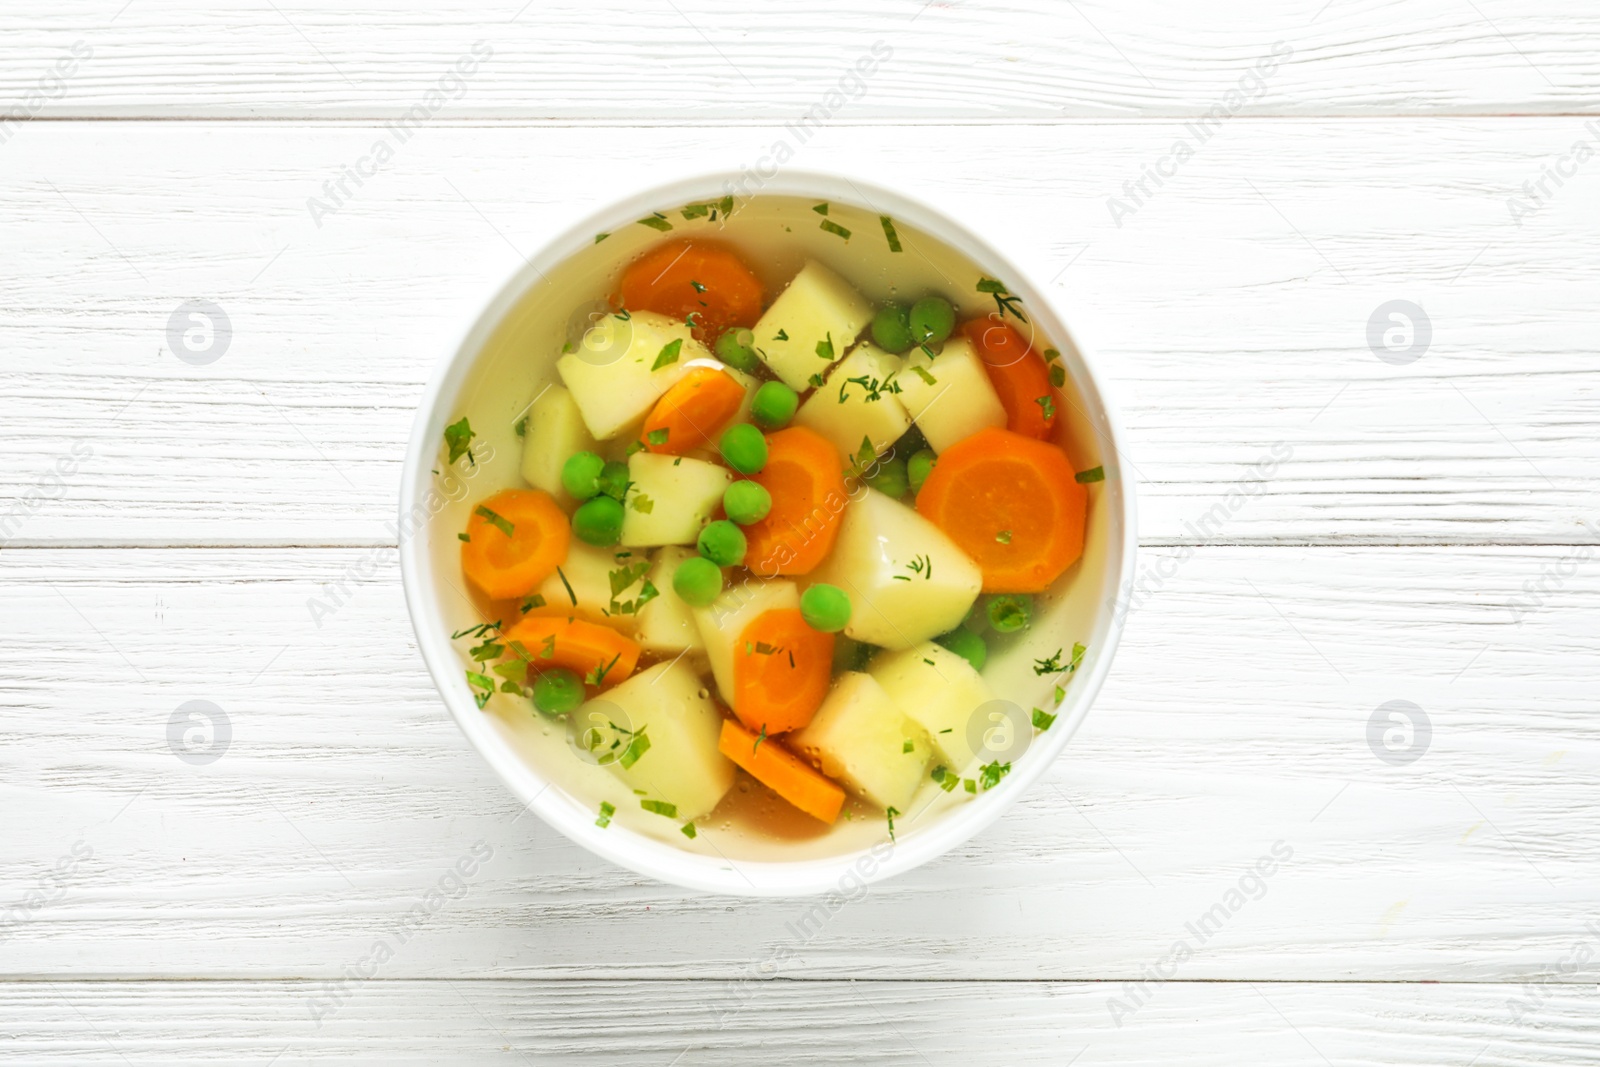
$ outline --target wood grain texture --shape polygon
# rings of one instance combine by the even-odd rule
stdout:
[[[28,814],[0,839],[0,901],[14,908],[36,890],[50,898],[9,926],[0,971],[12,977],[330,977],[362,962],[455,861],[484,840],[494,856],[382,965],[382,977],[647,977],[733,980],[771,965],[788,977],[1135,979],[1164,959],[1276,844],[1293,854],[1181,963],[1179,979],[1592,981],[1594,963],[1566,976],[1559,965],[1582,945],[1600,959],[1599,735],[1587,690],[1600,653],[1600,570],[1577,562],[1517,624],[1509,607],[1527,581],[1561,570],[1566,548],[1217,548],[1149,553],[1172,576],[1132,613],[1115,674],[1084,728],[1047,779],[979,839],[822,917],[809,902],[732,900],[692,895],[630,875],[578,849],[520,810],[449,721],[415,653],[394,569],[381,565],[319,629],[305,602],[373,553],[357,550],[7,550],[0,560],[0,803]],[[1367,747],[1368,718],[1391,699],[1415,700],[1433,721],[1432,746],[1410,766],[1387,766]],[[213,700],[232,720],[232,745],[210,766],[184,765],[167,748],[168,717],[191,699]]]
[[[45,116],[204,117],[398,116],[437,91],[457,60],[477,46],[493,53],[461,86],[446,82],[438,102],[453,115],[561,123],[786,121],[821,104],[856,121],[1050,121],[1064,116],[1195,115],[1217,105],[1279,42],[1293,54],[1261,83],[1244,81],[1249,113],[1290,115],[1568,112],[1596,108],[1600,17],[1581,1],[1417,0],[1399,7],[1374,0],[1253,1],[1215,10],[1166,0],[1130,6],[1101,0],[983,3],[955,0],[822,0],[754,7],[707,0],[645,5],[618,0],[505,0],[460,12],[376,3],[312,4],[304,0],[220,9],[191,0],[69,0],[58,5],[32,0],[7,13],[13,32],[0,82],[0,99],[42,91]],[[60,87],[42,79],[75,44],[90,52]],[[858,59],[875,49],[886,58],[863,84],[842,80]]]
[[[1175,983],[1160,987],[1147,1005],[1116,1027],[1106,1006],[1120,991],[1105,983],[825,982],[766,981],[737,986],[701,982],[375,981],[353,987],[342,1006],[315,1025],[306,1004],[326,995],[317,983],[267,982],[29,983],[0,985],[0,1023],[8,1062],[31,1065],[258,1063],[454,1064],[547,1063],[636,1067],[812,1063],[894,1065],[1003,1062],[1009,1065],[1170,1065],[1177,1054],[1192,1067],[1326,1067],[1327,1063],[1499,1067],[1586,1062],[1597,1038],[1593,987],[1551,988],[1521,1026],[1506,1005],[1528,995],[1511,985],[1208,984]]]
[[[1593,355],[1600,319],[1592,297],[1600,263],[1594,170],[1581,170],[1518,225],[1506,199],[1588,129],[1579,118],[1364,121],[1234,120],[1133,214],[1112,222],[1106,201],[1172,149],[1174,123],[1084,123],[1052,127],[826,128],[800,147],[793,165],[846,170],[913,190],[976,225],[1060,294],[1069,312],[1094,325],[1129,434],[1125,470],[1138,481],[1146,543],[1571,543],[1593,539],[1600,377]],[[371,146],[376,126],[120,123],[33,125],[0,152],[0,191],[12,206],[12,253],[0,274],[0,448],[0,514],[11,511],[78,440],[94,457],[10,531],[13,544],[378,544],[388,542],[401,455],[422,381],[526,250],[636,183],[642,162],[663,173],[755,163],[783,128],[599,130],[463,125],[423,129],[338,212],[314,225],[305,202]],[[198,296],[220,303],[233,321],[233,344],[218,363],[192,368],[167,351],[166,322],[181,301]],[[1394,298],[1421,304],[1433,323],[1432,349],[1407,367],[1381,362],[1367,347],[1368,318]],[[1249,499],[1223,523],[1196,534],[1202,516],[1241,485]],[[1291,455],[1264,484],[1247,473],[1276,447]],[[925,168],[929,139],[966,146]]]

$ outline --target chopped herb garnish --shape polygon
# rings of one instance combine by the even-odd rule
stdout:
[[[466,455],[473,462],[470,450],[470,442],[476,436],[466,416],[456,422],[445,427],[443,434],[448,450],[448,461],[453,464],[462,456]]]
[[[851,234],[850,230],[834,222],[830,219],[825,219],[820,223],[820,228],[825,231],[836,235],[846,240],[850,238]]]
[[[889,216],[880,216],[880,221],[891,253],[902,253],[902,247],[893,222]]]
[[[712,205],[708,203],[702,203],[688,205],[681,209],[682,217],[686,220],[691,220],[695,218],[707,217],[712,209]]]
[[[631,314],[625,307],[613,313],[613,316],[621,321],[631,321]]]
[[[611,661],[603,666],[596,665],[585,678],[585,683],[597,687],[603,686],[605,677],[616,664],[620,658],[620,652],[618,652]]]
[[[787,341],[789,338],[785,329],[780,328],[780,329],[773,339],[779,341]]]
[[[1028,321],[1018,308],[1022,298],[1010,294],[1008,288],[996,279],[982,278],[976,285],[977,292],[989,293],[994,297],[1001,319],[1008,312],[1024,323]]]
[[[539,658],[544,659],[553,658],[555,652],[556,638],[554,634],[549,634],[541,644]]]
[[[641,514],[651,514],[653,511],[653,500],[646,494],[641,493],[634,496],[630,502],[630,506],[637,512]]]
[[[766,741],[767,735],[767,726],[763,722],[760,733],[752,747],[752,755],[758,750],[762,742]]]
[[[681,338],[675,338],[663,347],[653,363],[651,370],[654,371],[677,362],[683,343]]]
[[[508,537],[513,536],[514,532],[513,524],[485,506],[480,504],[474,508],[474,514],[485,519],[491,525],[498,529]]]
[[[507,690],[502,685],[502,691],[520,691],[520,686],[527,684],[527,670],[529,665],[526,661],[519,659],[514,659],[494,665],[492,669],[494,673],[507,680],[516,684],[518,688]]]
[[[670,427],[663,427],[650,431],[646,435],[646,439],[650,445],[654,445],[659,446],[667,443],[670,435]]]
[[[1058,648],[1049,658],[1035,660],[1034,668],[1036,675],[1042,675],[1054,673],[1070,673],[1075,672],[1081,662],[1086,651],[1085,645],[1074,643],[1070,660],[1064,667],[1062,663],[1063,650]]]
[[[528,417],[524,414],[514,426],[514,430],[517,436],[525,438],[527,427]]]
[[[464,542],[470,543],[470,536],[463,532],[457,535],[459,541]]]
[[[1076,473],[1075,478],[1076,482],[1085,484],[1103,481],[1105,476],[1103,466],[1096,466],[1096,467],[1081,471]]]
[[[1055,415],[1055,407],[1054,398],[1047,394],[1035,398],[1035,402],[1041,406],[1043,412],[1043,416],[1046,421],[1053,419]]]
[[[1010,762],[1001,763],[997,761],[980,766],[979,784],[986,791],[993,788],[1009,773],[1011,767]]]
[[[611,235],[607,232],[597,233],[594,239],[594,243],[597,244],[604,240]]]
[[[556,571],[573,606],[577,606],[578,602],[575,593],[562,568],[558,564]]]
[[[914,742],[910,739],[905,739],[903,742],[902,753],[912,753],[915,747]]]
[[[695,825],[692,822],[683,824],[681,831],[683,835],[690,839],[695,839],[697,836],[697,831]]]
[[[646,446],[644,442],[639,440],[634,440],[628,445],[625,451],[625,458],[629,458],[637,453],[645,450]]]
[[[824,376],[820,373],[815,373],[810,377],[809,381],[812,386],[820,388],[824,383]]]
[[[493,679],[481,673],[466,669],[465,673],[470,686],[475,690],[483,690],[483,692],[473,692],[475,702],[478,708],[482,709],[496,690],[496,685]]]
[[[1002,530],[997,533],[995,540],[999,543],[1009,545],[1012,541],[1012,532],[1009,530]]]
[[[455,640],[465,637],[481,637],[499,629],[499,624],[486,622],[452,633],[451,639]]]
[[[831,331],[826,335],[824,340],[817,342],[815,350],[818,357],[831,361],[835,358],[834,346],[831,340]]]
[[[697,293],[703,293],[707,291],[707,287],[695,280],[691,279],[690,284]]]
[[[892,806],[886,809],[886,813],[888,832],[892,842],[895,840],[894,820],[897,815],[901,814],[897,809]]]
[[[670,818],[675,818],[678,810],[674,804],[663,801],[644,799],[639,802],[642,809]]]
[[[623,769],[630,769],[651,747],[651,743],[645,731],[646,727],[641,727],[641,729],[633,734],[628,745],[624,750],[617,761]]]
[[[937,379],[925,368],[920,365],[913,365],[912,369],[924,383],[931,386],[937,384]]]
[[[1049,367],[1049,378],[1052,385],[1057,388],[1061,388],[1065,385],[1066,376],[1064,368],[1059,365],[1053,365]]]
[[[977,790],[977,784],[975,780],[970,778],[966,778],[962,780],[962,784],[966,792],[970,794],[976,794]]]
[[[636,614],[645,604],[659,596],[659,590],[648,580],[643,581],[638,596],[630,601],[619,602],[617,598],[619,594],[640,580],[650,567],[650,563],[645,561],[610,572],[608,576],[611,589],[611,600],[609,606],[609,614],[622,615]]]
[[[877,453],[868,435],[864,435],[857,453],[853,458],[853,464],[858,472],[863,472],[875,462]]]
[[[926,580],[931,580],[932,566],[931,555],[923,554],[916,557],[905,566],[915,575],[919,575]]]
[[[481,663],[498,658],[505,652],[505,646],[492,637],[486,635],[482,643],[469,649],[469,654],[472,659]]]
[[[829,204],[826,202],[822,202],[813,206],[812,210],[820,215],[825,216],[829,215]]]
[[[602,802],[599,807],[599,817],[595,820],[595,825],[604,828],[608,827],[616,810],[614,806],[608,802]]]
[[[731,195],[727,195],[719,202],[719,206],[723,215],[728,216],[732,214],[734,203],[734,197]]]
[[[1065,691],[1064,687],[1058,684],[1054,688],[1054,696],[1055,700],[1058,705],[1065,699]]]
[[[692,329],[696,328],[701,324],[695,321],[703,315],[700,311],[692,310],[685,316],[684,325]]]
[[[651,216],[637,220],[637,223],[656,230],[660,232],[668,232],[673,228],[671,223],[661,213],[657,212]]]
[[[1048,730],[1057,718],[1057,715],[1048,713],[1035,707],[1032,711],[1032,723],[1033,727],[1041,731]]]
[[[865,375],[847,378],[840,384],[839,400],[841,404],[846,402],[848,386],[853,383],[861,385],[865,393],[864,402],[876,402],[886,394],[898,394],[903,391],[899,384],[894,381],[895,372],[891,372],[889,377],[880,382],[875,376]]]

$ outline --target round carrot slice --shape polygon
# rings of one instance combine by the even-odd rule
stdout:
[[[681,239],[660,244],[630,264],[621,277],[615,300],[618,305],[631,311],[654,311],[689,323],[696,338],[709,344],[732,326],[752,326],[761,315],[763,296],[762,284],[737,253],[718,242]]]
[[[1086,521],[1087,489],[1076,481],[1074,469],[1064,453],[1053,445],[998,428],[985,428],[942,452],[916,499],[916,509],[953,539],[983,570],[983,592],[1040,593],[1082,555]]]
[[[461,549],[463,570],[470,581],[490,599],[517,597],[530,593],[551,574],[567,555],[571,534],[567,516],[551,496],[540,490],[510,490],[495,494],[473,508]]]
[[[776,734],[807,726],[828,692],[835,636],[809,627],[798,609],[778,609],[766,611],[744,627],[733,652],[734,712],[750,729]]]
[[[732,375],[716,368],[701,366],[692,369],[660,398],[645,422],[643,439],[651,452],[681,455],[698,448],[709,447],[717,432],[735,417],[743,402],[746,390]]]
[[[1007,413],[1007,430],[1040,440],[1049,440],[1056,422],[1058,401],[1045,360],[1018,331],[992,313],[986,317],[969,321],[961,327],[963,333],[972,341],[990,381]]]
[[[745,565],[762,577],[807,574],[822,562],[834,545],[847,499],[840,454],[830,441],[806,427],[795,426],[767,435],[768,457],[765,467],[751,478],[768,491],[773,504],[766,518],[743,529],[748,543]]]

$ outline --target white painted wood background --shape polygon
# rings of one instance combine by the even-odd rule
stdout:
[[[0,95],[30,117],[0,128],[5,261],[0,268],[0,515],[14,512],[0,567],[0,1055],[7,1063],[1156,1064],[1576,1064],[1600,1060],[1600,578],[1595,477],[1600,461],[1600,162],[1586,161],[1515,220],[1507,201],[1599,129],[1600,11],[1576,0],[1337,0],[1210,7],[1155,0],[829,0],[762,6],[694,0],[498,3],[463,16],[432,5],[18,0],[0,18]],[[642,880],[588,856],[518,810],[450,723],[417,657],[386,546],[403,443],[422,381],[484,298],[548,233],[653,174],[753,164],[877,42],[894,54],[797,154],[795,167],[846,167],[946,204],[1036,268],[1101,335],[1140,487],[1145,565],[1171,575],[1135,614],[1104,697],[1047,781],[968,847],[851,902],[774,975],[762,968],[806,905],[704,898]],[[481,40],[494,54],[383,170],[318,227],[305,203]],[[1156,196],[1118,226],[1106,207],[1278,43],[1293,53]],[[1129,1016],[1108,1010],[1278,840],[1295,853],[1255,899]],[[494,858],[370,979],[329,987],[478,840]],[[235,332],[221,361],[192,368],[166,350],[167,316],[195,296],[221,304]],[[167,750],[167,717],[188,699],[214,700],[232,718],[232,746],[210,766],[184,765]],[[1366,349],[1367,317],[1391,298],[1423,305],[1435,337],[1420,361],[1397,368]],[[1425,756],[1396,768],[1367,749],[1367,718],[1391,698],[1417,702],[1435,727]],[[1192,546],[1188,527],[1275,445],[1293,456],[1220,532]],[[327,582],[369,559],[377,569],[320,629],[304,606]],[[75,447],[89,455],[58,485],[46,473]]]

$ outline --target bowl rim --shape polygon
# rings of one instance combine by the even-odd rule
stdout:
[[[581,809],[506,743],[472,698],[433,591],[425,522],[413,529],[409,523],[431,483],[422,476],[430,471],[442,430],[480,351],[499,324],[544,274],[593,243],[593,234],[615,230],[662,206],[737,195],[816,196],[895,218],[932,235],[999,276],[1060,337],[1070,338],[1076,357],[1068,365],[1092,432],[1101,440],[1105,466],[1115,465],[1118,475],[1103,482],[1102,506],[1109,507],[1107,562],[1116,569],[1113,602],[1133,577],[1137,551],[1136,499],[1124,431],[1096,363],[1095,331],[1081,312],[1070,321],[1045,289],[1033,284],[1032,273],[934,204],[848,173],[783,168],[771,177],[755,174],[756,188],[746,194],[735,190],[753,179],[748,168],[697,172],[655,184],[606,203],[545,241],[485,304],[433,372],[418,400],[400,480],[398,551],[406,604],[423,660],[447,708],[466,738],[523,805],[572,842],[630,871],[684,888],[743,897],[801,897],[835,890],[848,893],[862,885],[902,874],[958,847],[997,821],[1054,763],[1083,722],[1111,668],[1125,618],[1109,602],[1096,608],[1085,669],[1075,674],[1053,728],[1029,743],[1037,752],[995,787],[902,842],[884,842],[833,857],[792,861],[728,860],[682,850],[621,826],[596,827],[591,810]]]

